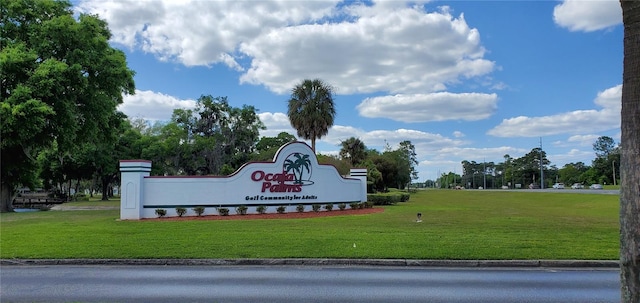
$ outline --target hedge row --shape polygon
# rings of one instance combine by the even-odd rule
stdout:
[[[367,194],[367,200],[375,205],[394,205],[400,202],[404,202],[408,201],[410,197],[410,193],[402,193],[394,192],[396,193],[374,194]]]

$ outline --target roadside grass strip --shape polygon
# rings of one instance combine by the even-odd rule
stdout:
[[[118,209],[51,211],[20,213],[5,213],[0,216],[0,257],[4,259],[53,259],[76,258],[103,259],[164,259],[298,258],[399,259],[504,260],[616,260],[619,254],[619,196],[614,195],[463,190],[425,190],[411,195],[410,201],[391,206],[384,206],[385,212],[374,214],[300,219],[180,221],[149,220],[141,221],[120,221]],[[73,202],[75,206],[89,205],[96,202]],[[422,222],[416,222],[417,212],[422,214]],[[116,200],[99,205],[117,205]]]

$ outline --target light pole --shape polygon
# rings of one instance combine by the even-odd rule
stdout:
[[[613,184],[615,187],[616,183],[616,179],[615,166],[615,161],[616,160],[612,161],[613,175]]]
[[[486,159],[483,159],[483,189],[486,189]]]
[[[540,137],[540,172],[541,176],[540,181],[540,188],[543,189],[544,189],[544,179],[543,164],[542,147],[542,137]]]

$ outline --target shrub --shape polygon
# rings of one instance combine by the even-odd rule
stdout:
[[[324,210],[325,209],[328,211],[332,211],[333,209],[333,204],[327,204],[324,206]]]
[[[187,211],[186,208],[180,207],[176,207],[176,212],[179,217],[182,217],[186,212]]]
[[[76,201],[89,201],[89,197],[86,194],[82,193],[76,193],[75,195],[74,193],[73,199]]]
[[[196,216],[200,216],[204,213],[205,209],[204,207],[194,207],[192,210],[198,215]]]
[[[367,195],[367,200],[371,202],[375,205],[394,205],[400,202],[404,199],[408,200],[408,198],[409,194],[403,193],[392,193],[390,194],[371,194]]]
[[[362,204],[364,204],[364,208],[373,208],[374,204],[374,203],[370,201],[367,201]]]
[[[266,213],[267,209],[267,206],[263,205],[261,205],[256,207],[256,211],[260,214],[262,214]]]
[[[221,207],[217,208],[218,213],[222,216],[228,216],[229,214],[229,209],[225,207]]]
[[[303,204],[300,204],[296,206],[297,213],[298,212],[304,212],[304,211],[305,208]]]
[[[244,205],[239,205],[241,206],[236,207],[236,213],[242,215],[246,215],[247,213],[248,207]]]
[[[321,208],[321,205],[319,204],[313,204],[312,206],[312,210],[315,212],[319,212]]]
[[[282,205],[278,206],[276,209],[277,213],[281,214],[285,213],[286,209],[286,207]]]
[[[166,214],[166,210],[162,209],[156,209],[155,212],[156,215],[160,218],[165,216]]]
[[[351,209],[358,209],[359,207],[359,203],[357,202],[351,202],[349,205]]]
[[[410,198],[410,194],[408,193],[402,193],[400,198],[400,202],[405,202],[409,201]]]
[[[342,211],[345,210],[346,206],[346,203],[342,203],[338,204],[339,211],[340,210]]]

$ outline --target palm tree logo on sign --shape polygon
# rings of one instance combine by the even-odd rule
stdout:
[[[283,170],[288,174],[292,172],[294,176],[294,181],[288,181],[284,183],[306,186],[314,184],[314,182],[310,180],[312,173],[312,167],[310,159],[308,154],[303,154],[296,152],[291,154],[286,157],[283,166]]]

